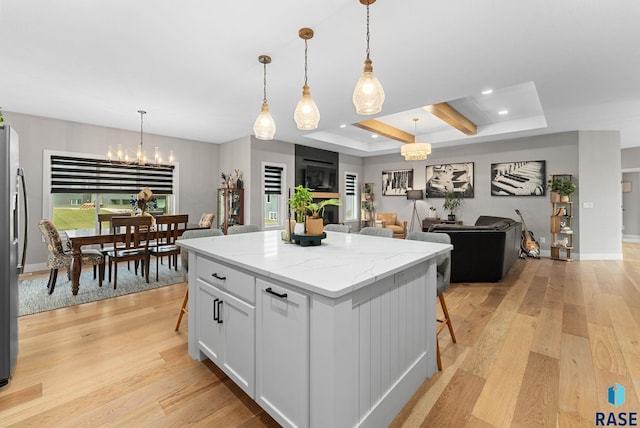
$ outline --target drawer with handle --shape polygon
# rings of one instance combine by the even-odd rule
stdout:
[[[241,298],[250,303],[255,305],[255,277],[230,267],[203,257],[198,257],[197,264],[197,277],[215,286]]]

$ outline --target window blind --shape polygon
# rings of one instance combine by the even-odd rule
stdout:
[[[282,194],[282,178],[283,168],[269,165],[264,165],[264,180],[265,194],[270,195],[278,195]]]
[[[355,196],[356,194],[356,180],[357,176],[355,175],[350,174],[346,174],[346,195],[349,196]]]
[[[141,165],[97,159],[51,155],[51,193],[138,193],[142,187],[149,186],[155,194],[173,194],[173,179],[174,165]]]

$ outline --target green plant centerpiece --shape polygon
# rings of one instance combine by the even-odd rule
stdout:
[[[445,200],[443,204],[444,209],[449,212],[448,219],[451,221],[455,221],[455,215],[454,213],[457,208],[459,208],[462,202],[461,194],[451,191],[445,192]]]
[[[558,177],[553,179],[549,179],[548,184],[552,193],[556,193],[560,195],[561,200],[568,201],[570,195],[575,192],[577,188],[576,184],[567,177]]]
[[[338,199],[332,198],[330,199],[326,199],[319,202],[313,202],[308,205],[307,210],[312,214],[306,218],[306,230],[308,235],[321,235],[323,232],[324,221],[323,216],[324,211],[326,206],[339,206],[342,204]]]
[[[289,207],[294,213],[296,224],[294,231],[295,234],[304,234],[305,227],[304,224],[307,211],[309,206],[313,201],[311,190],[302,185],[299,185],[294,188],[294,192],[289,199]]]

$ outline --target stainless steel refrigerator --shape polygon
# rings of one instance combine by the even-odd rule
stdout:
[[[5,386],[13,374],[18,352],[18,276],[24,269],[27,239],[27,218],[26,191],[24,185],[24,174],[19,165],[19,140],[17,132],[6,125],[0,125],[0,274],[0,387]]]

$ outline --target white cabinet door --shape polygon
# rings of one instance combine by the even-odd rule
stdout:
[[[203,352],[214,362],[219,365],[222,359],[223,343],[223,324],[219,322],[219,313],[222,303],[222,293],[216,288],[199,279],[197,281],[196,311],[197,321],[196,332],[198,344]]]
[[[256,279],[257,317],[256,354],[256,401],[273,417],[284,426],[309,426],[309,297],[286,288]]]
[[[254,398],[255,362],[255,307],[197,278],[198,287],[197,306],[197,339],[201,350],[237,384],[250,396]]]
[[[250,397],[254,399],[255,361],[255,307],[235,297],[223,292],[224,299],[221,309],[220,319],[224,327],[224,351],[222,365],[219,365],[231,379],[243,389]]]

